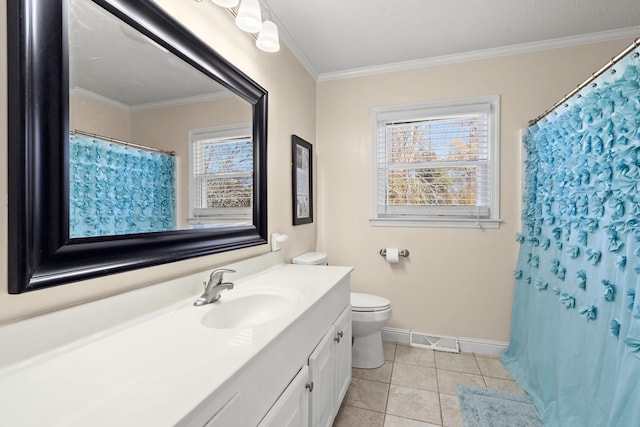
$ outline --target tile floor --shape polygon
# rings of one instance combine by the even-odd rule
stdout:
[[[416,348],[400,344],[384,342],[385,362],[382,367],[375,369],[352,369],[352,383],[332,427],[463,427],[461,418],[456,389],[456,384],[465,384],[524,393],[502,365],[498,358],[467,353],[456,354]]]

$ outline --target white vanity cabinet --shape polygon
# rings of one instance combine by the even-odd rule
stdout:
[[[311,418],[311,427],[330,427],[345,395],[351,380],[351,305],[345,308],[327,333],[323,338],[309,358],[310,381],[312,385],[310,414]]]
[[[346,394],[351,381],[352,355],[352,316],[351,307],[349,304],[335,322],[336,332],[336,347],[335,351],[336,357],[336,379],[337,395],[336,400],[337,404],[336,413]]]
[[[284,264],[282,254],[270,253],[227,266],[245,275],[234,279],[235,288],[225,293],[220,303],[196,308],[192,303],[201,292],[200,284],[210,272],[204,272],[0,327],[0,345],[11,342],[0,355],[0,424],[15,427],[29,427],[37,425],[74,427],[128,425],[179,427],[331,426],[350,381],[351,365],[351,309],[349,304],[351,267]],[[230,327],[204,322],[205,317],[227,306],[235,307],[237,318],[253,319],[264,307],[249,304],[237,305],[234,301],[251,301],[246,295],[270,302],[265,296],[279,295],[284,306],[266,306],[268,310],[280,309],[275,316],[253,324]],[[40,345],[41,341],[20,339],[33,331],[48,340]],[[33,407],[48,409],[34,412]]]
[[[284,392],[257,427],[309,427],[309,385],[308,381],[309,377],[309,370],[308,366],[304,366],[292,381]]]
[[[308,358],[308,365],[303,366],[298,374],[283,393],[259,425],[259,427],[279,427],[283,426],[294,427],[331,427],[351,380],[351,308],[349,304],[342,312],[323,337]]]
[[[330,427],[336,412],[336,368],[335,345],[336,329],[334,324],[326,334],[310,356],[309,361],[311,400],[310,415],[311,427]]]

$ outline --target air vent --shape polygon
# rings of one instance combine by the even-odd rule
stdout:
[[[454,337],[450,337],[440,336],[416,332],[410,331],[410,346],[414,347],[454,353],[460,353],[458,339]]]

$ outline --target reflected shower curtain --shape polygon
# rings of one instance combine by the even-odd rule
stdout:
[[[516,236],[521,245],[516,271],[510,345],[501,360],[518,382],[531,396],[546,426],[581,427],[628,427],[640,425],[640,65],[637,52],[632,52],[614,66],[615,72],[607,72],[556,111],[528,129],[525,146],[527,152],[525,202],[522,234]]]
[[[76,134],[71,136],[69,152],[70,162],[69,172],[70,190],[70,238],[164,231],[175,229],[175,207],[174,158],[167,154],[155,153],[121,145],[96,138]]]

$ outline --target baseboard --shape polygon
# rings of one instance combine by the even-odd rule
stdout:
[[[381,333],[383,341],[394,342],[409,345],[410,339],[410,332],[409,330],[393,328],[383,327]]]
[[[508,346],[508,342],[488,340],[474,338],[458,337],[461,352],[470,352],[482,355],[499,356]],[[410,330],[384,327],[381,332],[383,341],[395,342],[402,344],[409,345],[410,339]]]
[[[499,356],[502,352],[506,350],[508,346],[508,342],[488,340],[474,338],[458,337],[461,352],[470,352],[482,355]]]

